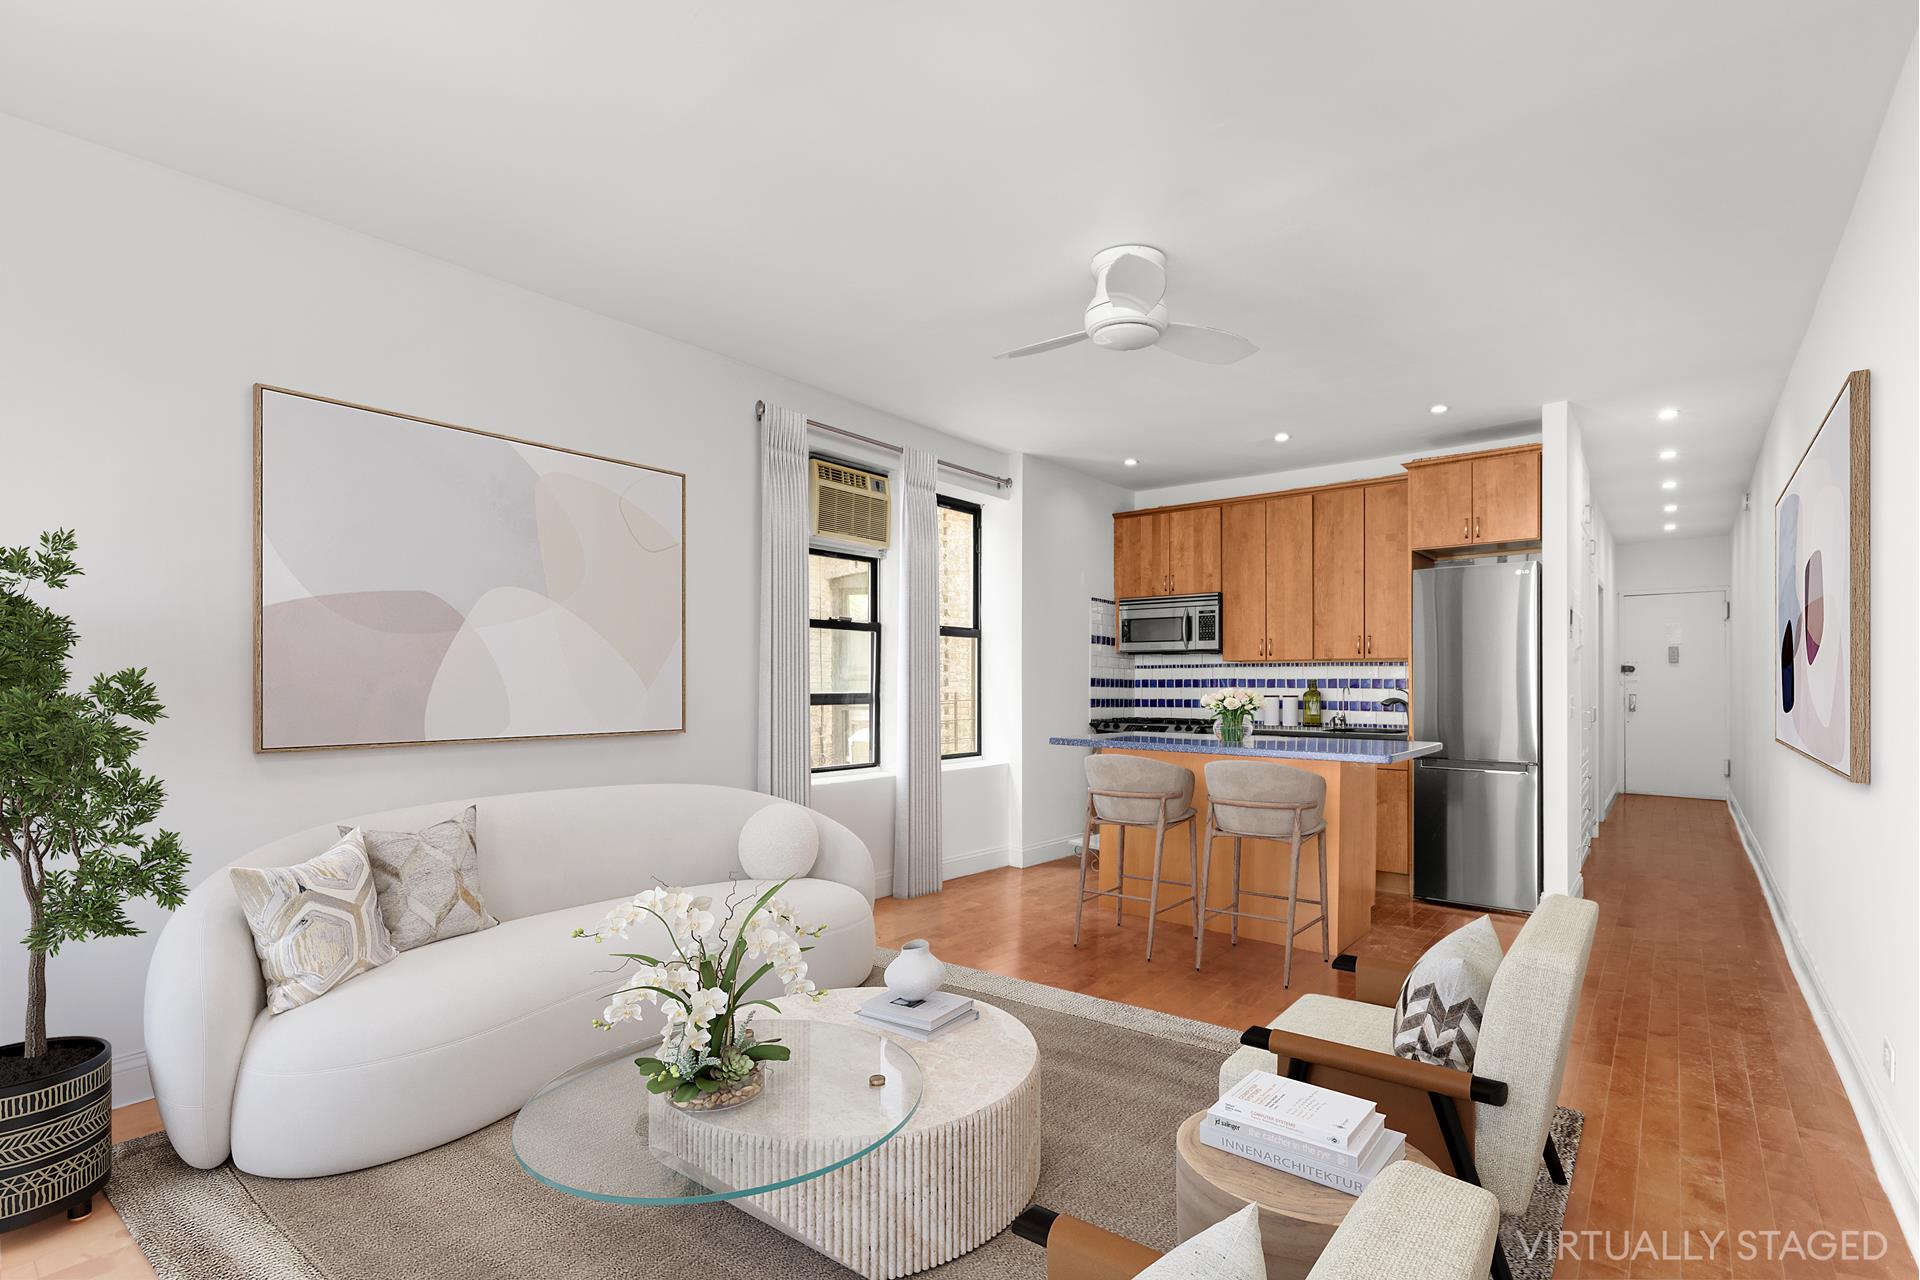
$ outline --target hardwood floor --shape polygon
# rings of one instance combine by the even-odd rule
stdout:
[[[1585,893],[1602,907],[1560,1101],[1585,1113],[1586,1125],[1565,1225],[1577,1246],[1557,1263],[1555,1277],[1912,1277],[1916,1272],[1830,1058],[1789,969],[1763,896],[1723,803],[1625,795],[1616,805],[1584,865]],[[1352,981],[1297,950],[1291,991],[1279,988],[1280,949],[1251,941],[1230,949],[1208,936],[1205,970],[1192,970],[1192,934],[1173,912],[1162,918],[1154,962],[1144,961],[1144,927],[1089,904],[1081,948],[1071,946],[1076,871],[1067,863],[969,876],[935,897],[880,903],[877,915],[882,945],[925,936],[951,962],[1230,1026],[1263,1024],[1300,993],[1352,994]],[[1376,904],[1373,930],[1354,950],[1407,960],[1475,914],[1392,897]],[[1804,1252],[1828,1251],[1826,1232],[1882,1232],[1887,1255],[1873,1262],[1792,1256],[1780,1237],[1769,1253],[1765,1232],[1792,1232]],[[1524,921],[1495,915],[1496,931],[1509,943]]]
[[[1561,1102],[1585,1112],[1586,1126],[1565,1224],[1579,1248],[1558,1260],[1555,1277],[1912,1277],[1915,1265],[1875,1176],[1850,1106],[1786,961],[1759,888],[1722,804],[1629,795],[1618,802],[1585,864],[1586,893],[1602,906]],[[1164,918],[1154,963],[1143,961],[1144,927],[1089,907],[1083,945],[1072,948],[1074,869],[1057,864],[969,876],[933,898],[880,902],[876,916],[883,945],[925,936],[952,962],[1231,1026],[1266,1022],[1289,1000],[1310,990],[1350,994],[1352,980],[1297,952],[1292,990],[1281,992],[1279,947],[1251,941],[1232,948],[1209,936],[1204,971],[1192,970],[1192,932]],[[153,1275],[112,1208],[98,1199],[99,1212],[80,1224],[56,1218],[0,1237],[0,1280],[119,1280]],[[1474,914],[1393,897],[1376,905],[1373,931],[1354,949],[1408,959]],[[1821,1252],[1824,1232],[1882,1232],[1888,1253],[1875,1261],[1766,1256],[1764,1232],[1791,1233],[1809,1252]],[[154,1106],[145,1102],[115,1112],[115,1140],[158,1129]],[[1518,932],[1520,918],[1495,916],[1503,942]]]

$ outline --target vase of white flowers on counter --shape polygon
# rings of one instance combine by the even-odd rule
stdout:
[[[768,1064],[790,1059],[789,1047],[757,1036],[748,1011],[757,1005],[779,1011],[770,1000],[740,998],[765,976],[773,974],[789,996],[820,998],[808,974],[800,939],[820,937],[825,927],[802,927],[779,894],[786,880],[767,888],[742,916],[730,900],[725,918],[714,917],[712,899],[675,888],[652,888],[615,907],[593,931],[575,930],[575,937],[590,937],[597,943],[623,938],[646,916],[658,921],[667,933],[670,951],[660,956],[622,952],[613,954],[637,967],[629,984],[614,994],[596,1026],[605,1029],[639,1018],[647,1005],[658,1006],[666,1015],[661,1042],[654,1055],[635,1059],[650,1094],[664,1094],[674,1107],[690,1111],[712,1111],[740,1105],[759,1095]]]
[[[1217,733],[1224,746],[1239,746],[1245,743],[1248,723],[1259,704],[1259,696],[1252,691],[1239,689],[1209,691],[1200,700],[1200,707],[1216,720]]]

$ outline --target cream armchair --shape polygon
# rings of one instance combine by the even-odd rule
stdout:
[[[1553,894],[1541,901],[1496,970],[1483,1015],[1472,1074],[1395,1056],[1392,1050],[1394,1007],[1406,969],[1357,960],[1357,999],[1307,994],[1288,1007],[1269,1027],[1250,1029],[1220,1072],[1222,1092],[1253,1070],[1270,1070],[1375,1101],[1392,1126],[1443,1168],[1494,1193],[1502,1213],[1519,1214],[1528,1206],[1542,1162],[1556,1183],[1567,1179],[1549,1135],[1597,920],[1595,903]],[[1495,1250],[1492,1271],[1497,1278],[1507,1274],[1506,1259]]]
[[[1378,1277],[1417,1277],[1421,1280],[1476,1280],[1487,1275],[1497,1240],[1499,1209],[1491,1193],[1404,1160],[1380,1173],[1358,1198],[1308,1274],[1308,1280],[1374,1280]],[[1013,1224],[1014,1232],[1047,1248],[1047,1280],[1131,1280],[1160,1257],[1155,1251],[1084,1221],[1037,1207],[1026,1210]]]

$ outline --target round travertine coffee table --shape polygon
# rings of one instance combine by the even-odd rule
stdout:
[[[1357,1198],[1201,1143],[1198,1134],[1207,1114],[1200,1111],[1184,1122],[1178,1132],[1176,1146],[1176,1239],[1183,1241],[1241,1210],[1249,1203],[1259,1203],[1263,1247],[1267,1259],[1269,1280],[1285,1280],[1306,1276]],[[1438,1168],[1426,1155],[1408,1143],[1405,1158],[1431,1170]]]
[[[782,998],[779,1012],[755,1019],[794,1049],[794,1059],[771,1069],[763,1095],[733,1110],[688,1115],[646,1094],[628,1050],[560,1077],[529,1101],[515,1120],[513,1143],[520,1164],[536,1180],[569,1194],[621,1204],[660,1205],[726,1200],[870,1280],[892,1280],[949,1261],[998,1235],[1030,1202],[1040,1165],[1038,1049],[1027,1027],[1001,1009],[979,1003],[979,1019],[926,1043],[859,1024],[856,1010],[880,988],[829,991],[819,1002]]]

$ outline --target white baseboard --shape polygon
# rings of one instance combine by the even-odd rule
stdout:
[[[1010,865],[1008,849],[1002,847],[949,855],[943,861],[942,874],[943,882],[949,881]],[[891,897],[892,870],[876,873],[875,884],[875,897]]]
[[[1075,843],[1081,838],[1078,832],[1022,848],[1016,864],[1024,868],[1075,856]]]
[[[1875,1171],[1885,1191],[1911,1251],[1920,1252],[1916,1229],[1920,1222],[1920,1198],[1916,1196],[1915,1158],[1901,1140],[1898,1126],[1869,1082],[1874,1078],[1869,1064],[1861,1061],[1779,896],[1756,837],[1735,797],[1726,800],[1746,853],[1758,879],[1792,971],[1836,1069],[1866,1141]]]
[[[116,1107],[146,1100],[154,1097],[145,1051],[137,1051],[121,1055],[115,1055],[112,1061],[112,1102]]]

